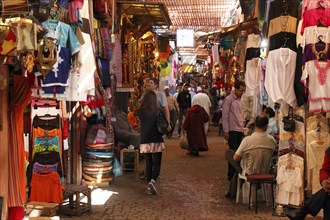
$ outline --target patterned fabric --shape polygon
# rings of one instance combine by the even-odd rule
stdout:
[[[37,162],[33,164],[33,168],[32,172],[34,173],[36,172],[41,173],[45,173],[56,172],[57,170],[58,164],[56,163],[57,164],[44,165]]]
[[[110,65],[112,69],[112,73],[116,76],[117,82],[117,87],[121,87],[122,85],[122,64],[121,66],[122,60],[122,49],[120,41],[120,37],[117,33],[114,49],[114,56],[112,60],[110,61]]]
[[[96,56],[105,59],[112,59],[112,50],[110,46],[111,41],[110,36],[109,29],[107,28],[102,28],[98,29],[95,29],[96,50]]]
[[[0,25],[0,55],[9,56],[17,56],[17,28],[15,27],[11,27]]]

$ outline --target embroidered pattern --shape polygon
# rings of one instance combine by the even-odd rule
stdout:
[[[327,79],[327,71],[328,71],[330,67],[330,63],[328,59],[326,66],[322,68],[323,67],[320,67],[318,60],[314,60],[315,67],[318,69],[318,75],[317,75],[319,83],[321,84],[319,85],[324,85],[326,83]]]

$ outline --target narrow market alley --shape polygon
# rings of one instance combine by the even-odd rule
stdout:
[[[209,152],[201,152],[199,157],[194,157],[186,154],[185,150],[179,148],[178,138],[165,139],[166,145],[159,182],[158,193],[156,196],[146,194],[147,186],[145,182],[139,179],[139,172],[125,172],[123,176],[116,178],[110,187],[99,193],[97,197],[93,197],[93,213],[85,214],[80,217],[66,218],[65,217],[60,219],[73,219],[88,220],[129,219],[136,220],[157,219],[161,220],[166,219],[170,220],[181,219],[237,220],[252,220],[263,219],[267,220],[276,219],[288,219],[272,216],[272,207],[262,204],[258,210],[258,214],[255,214],[254,209],[249,210],[248,205],[238,204],[233,200],[225,198],[228,186],[228,182],[226,177],[227,167],[227,162],[224,155],[227,148],[222,137],[218,136],[218,127],[211,127],[207,137],[209,148]],[[104,200],[110,195],[109,190],[113,193],[104,205],[94,205],[100,200]],[[139,167],[139,171],[143,171],[144,165],[141,161]]]

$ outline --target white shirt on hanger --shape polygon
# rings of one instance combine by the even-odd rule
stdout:
[[[296,62],[297,53],[293,51],[288,48],[278,48],[280,49],[273,50],[269,52],[267,61],[266,66],[265,87],[269,97],[272,102],[277,102],[282,100],[291,106],[295,107],[297,104],[296,97],[294,91],[294,81]]]
[[[246,86],[246,90],[245,95],[248,96],[252,96],[259,95],[260,90],[259,89],[259,85],[262,78],[261,59],[259,58],[254,58],[250,60],[247,60],[246,63],[245,80]]]

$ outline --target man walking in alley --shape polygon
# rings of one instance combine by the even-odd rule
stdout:
[[[169,91],[170,89],[167,85],[166,87],[165,85],[164,90],[167,100],[170,115],[170,119],[172,127],[171,131],[167,134],[166,133],[167,138],[171,138],[175,128],[177,120],[177,115],[179,111],[179,109],[177,103],[172,94],[171,95]]]
[[[185,117],[187,112],[191,107],[191,96],[189,92],[189,84],[187,83],[186,82],[183,86],[183,91],[182,91],[178,94],[177,101],[179,105],[180,113],[179,118],[178,133],[180,137],[183,121],[183,117]]]
[[[242,111],[241,98],[244,93],[246,89],[246,86],[244,82],[237,81],[234,86],[236,88],[232,91],[230,95],[226,97],[223,103],[222,110],[222,122],[224,133],[224,138],[228,141],[229,149],[236,151],[238,148],[243,138],[243,120]],[[227,175],[229,182],[234,175],[235,171],[234,167],[228,162],[228,171]]]

